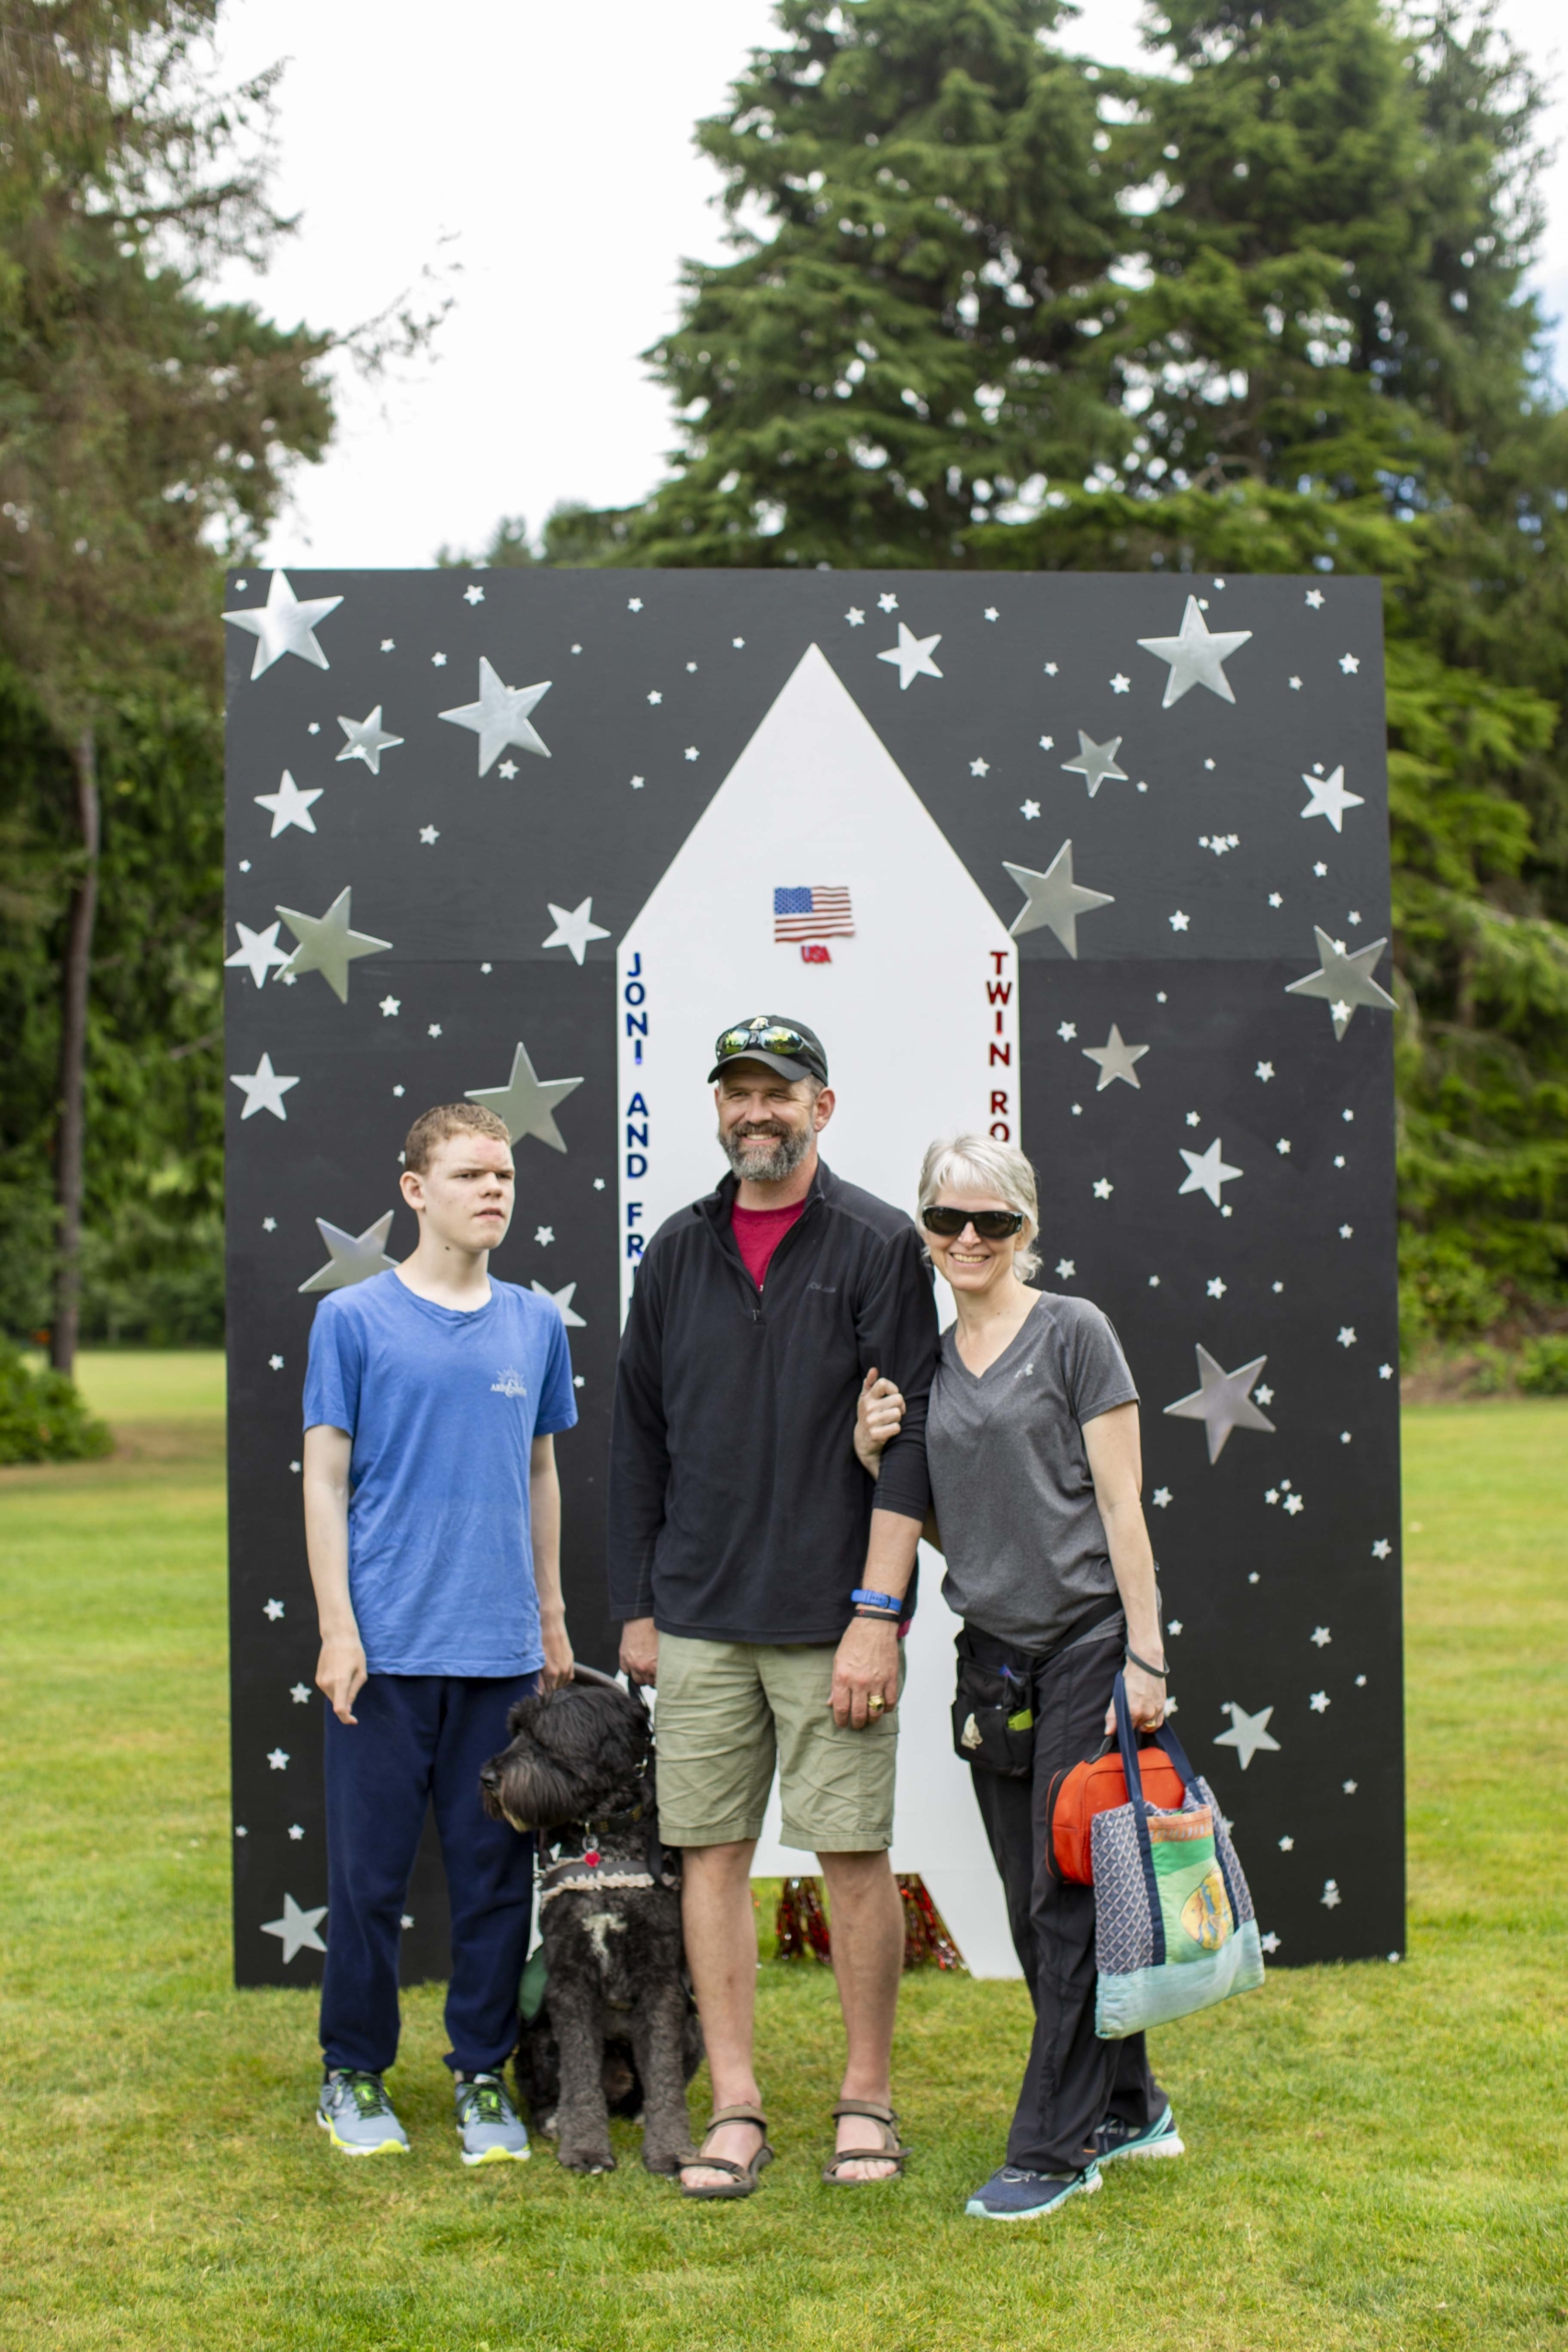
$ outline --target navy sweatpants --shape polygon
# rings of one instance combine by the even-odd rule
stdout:
[[[449,2067],[468,2073],[500,2069],[517,2040],[517,1986],[525,1957],[531,1919],[533,1841],[484,1814],[478,1787],[481,1766],[507,1744],[506,1719],[510,1706],[536,1688],[537,1675],[506,1679],[372,1675],[354,1703],[356,1724],[345,1725],[325,1709],[325,1770],[329,1905],[320,2033],[326,2066],[383,2072],[396,2057],[400,2026],[398,1987],[400,1922],[428,1803],[434,1806],[450,1898],[452,1971],[446,2008]]]

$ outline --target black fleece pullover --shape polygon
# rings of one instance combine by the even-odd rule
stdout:
[[[801,1216],[778,1242],[761,1293],[746,1270],[731,1230],[735,1177],[659,1227],[641,1260],[619,1358],[611,1453],[609,1508],[609,1607],[617,1622],[651,1615],[660,1632],[704,1639],[764,1644],[836,1643],[852,1617],[851,1592],[862,1581],[873,1507],[923,1520],[929,1501],[923,1432],[939,1340],[932,1283],[916,1229],[906,1216],[819,1166]],[[857,1391],[874,1363],[903,1391],[907,1412],[874,1485],[852,1453]]]

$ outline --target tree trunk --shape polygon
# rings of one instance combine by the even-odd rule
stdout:
[[[85,861],[71,902],[63,975],[56,1164],[58,1250],[50,1359],[56,1369],[70,1374],[76,1353],[80,1316],[80,1262],[85,1147],[85,1072],[91,959],[97,895],[100,832],[96,741],[91,726],[82,729],[74,751],[77,822]]]

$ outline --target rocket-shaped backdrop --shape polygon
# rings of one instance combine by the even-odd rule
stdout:
[[[1116,1324],[1142,1395],[1146,1505],[1159,1566],[1178,1730],[1232,1817],[1270,1955],[1280,1963],[1397,1952],[1404,1940],[1397,1385],[1387,813],[1378,585],[1325,578],[447,571],[231,574],[227,1018],[235,1942],[239,1982],[308,1982],[328,1938],[315,1629],[299,1508],[300,1391],[316,1295],[385,1271],[415,1239],[396,1187],[403,1135],[420,1110],[467,1095],[500,1110],[515,1140],[519,1208],[493,1271],[552,1298],[571,1340],[581,1423],[559,1441],[570,1623],[580,1657],[614,1667],[603,1562],[609,1416],[622,1306],[646,1235],[722,1173],[705,1073],[717,1030],[757,1012],[801,1016],[824,1035],[840,1098],[825,1155],[846,1176],[909,1208],[925,1141],[964,1126],[1022,1144],[1040,1172],[1043,1289],[1093,1298]],[[895,1863],[922,1872],[979,1973],[1013,1965],[966,1776],[948,1748],[953,1627],[929,1553],[908,1665]],[[405,1974],[445,1973],[445,1891],[428,1842],[407,1899]]]

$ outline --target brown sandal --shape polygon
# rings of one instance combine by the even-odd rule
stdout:
[[[729,2200],[749,2197],[759,2187],[761,2171],[773,2160],[773,2152],[768,2143],[766,2120],[756,2109],[739,2104],[715,2111],[704,2134],[704,2143],[716,2129],[728,2123],[747,2123],[757,2127],[762,2134],[761,2143],[748,2164],[743,2165],[727,2158],[706,2155],[700,2148],[696,2155],[686,2160],[686,2169],[698,2165],[731,2176],[721,2184],[688,2188],[682,2180],[680,2194],[694,2200]]]
[[[877,2179],[845,2179],[839,2167],[850,2162],[871,2161],[890,2162],[894,2171],[879,2177],[887,2181],[902,2176],[908,2150],[899,2139],[897,2116],[893,2109],[872,2102],[842,2099],[832,2109],[834,2122],[847,2117],[863,2118],[877,2124],[891,2138],[876,2148],[853,2148],[838,2152],[822,2170],[823,2181],[835,2186],[862,2187],[880,2185]]]

